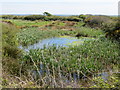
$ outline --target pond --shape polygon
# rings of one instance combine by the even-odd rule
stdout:
[[[82,37],[78,39],[77,37],[63,36],[59,37],[48,38],[40,41],[39,42],[32,45],[30,45],[26,47],[21,46],[18,48],[24,49],[22,50],[29,51],[31,49],[40,49],[44,48],[45,45],[46,47],[54,45],[58,47],[58,46],[67,47],[70,45],[74,46],[77,45],[81,45],[85,42],[83,41],[96,40],[94,38],[86,37]],[[99,74],[95,77],[101,76],[104,81],[106,81],[109,76],[108,72],[103,72]],[[50,73],[42,67],[45,67],[41,64],[40,63],[39,71],[41,75],[44,75],[45,73],[48,74]],[[81,78],[76,72],[75,74],[74,72],[72,76],[74,81],[76,81],[80,79]],[[64,82],[69,82],[71,81],[67,79],[66,76],[62,75],[61,77],[66,81]],[[34,70],[31,72],[33,73],[33,77],[36,77],[37,76],[37,72],[39,72]],[[84,79],[86,79],[86,77],[81,77]],[[70,75],[67,76],[70,77]]]
[[[78,45],[83,44],[85,40],[94,40],[94,38],[82,37],[78,39],[77,37],[63,36],[59,37],[55,37],[42,40],[37,43],[36,43],[32,45],[26,46],[28,47],[23,47],[22,45],[18,47],[21,49],[25,49],[23,50],[28,51],[31,49],[40,49],[44,48],[44,46],[48,47],[49,46],[55,45],[56,47],[60,46],[64,47],[68,47],[70,45],[75,46],[73,45]]]

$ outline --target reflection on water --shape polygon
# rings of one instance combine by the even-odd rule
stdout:
[[[24,51],[29,51],[31,49],[39,49],[40,47],[40,49],[44,48],[45,45],[46,47],[54,45],[58,47],[59,46],[67,47],[69,45],[75,45],[84,44],[82,43],[86,40],[90,40],[94,39],[92,38],[83,37],[79,39],[75,37],[71,37],[67,36],[65,37],[57,37],[45,39],[41,41],[39,41],[39,42],[32,45],[30,45],[26,47],[24,47],[20,46],[19,48],[26,50]]]
[[[100,76],[101,76],[104,81],[107,81],[109,76],[109,73],[107,72],[103,72],[100,74],[97,75]]]

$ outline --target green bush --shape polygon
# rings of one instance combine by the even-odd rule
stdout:
[[[2,26],[2,58],[3,72],[4,73],[6,72],[13,75],[19,75],[19,71],[20,67],[19,60],[18,60],[21,56],[21,50],[18,49],[18,42],[16,36],[16,32],[17,34],[18,30],[14,25],[3,22],[4,23],[0,23]]]
[[[49,21],[54,21],[58,20],[63,21],[73,21],[78,22],[82,20],[82,19],[76,16],[71,16],[67,17],[61,16],[46,16],[44,19],[44,20]]]
[[[62,16],[58,16],[47,14],[49,15],[44,14],[46,15],[30,15],[24,16],[10,15],[4,15],[0,16],[1,18],[6,19],[16,19],[29,20],[34,21],[35,20],[39,20],[52,21],[60,20],[61,21],[73,21],[78,22],[82,20],[82,18],[78,16],[66,16],[68,17]]]
[[[120,42],[120,22],[119,21],[117,22],[109,23],[105,24],[102,28],[104,32],[105,30],[106,36],[107,37],[108,37],[116,40]]]
[[[112,22],[112,19],[108,18],[110,17],[104,16],[89,16],[85,19],[85,23],[89,26],[93,28],[101,28],[104,23],[108,23]]]
[[[23,19],[25,17],[23,16],[11,15],[1,15],[0,17],[3,19]]]
[[[16,16],[14,15],[2,15],[1,17],[4,19],[12,19]]]
[[[2,46],[3,54],[6,55],[11,56],[9,57],[17,58],[18,55],[20,51],[19,50],[17,47],[18,46],[18,42],[16,37],[16,33],[18,32],[17,28],[13,25],[6,23],[1,23],[2,25]]]
[[[41,15],[27,15],[29,16],[25,16],[24,19],[25,20],[33,20],[31,21],[38,20],[44,20],[45,16]]]

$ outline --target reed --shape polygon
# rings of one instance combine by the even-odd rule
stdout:
[[[89,78],[93,76],[91,75],[95,75],[96,73],[109,70],[109,68],[113,68],[113,65],[117,65],[118,67],[119,60],[120,60],[118,47],[117,43],[114,42],[114,43],[106,39],[104,40],[98,39],[100,40],[92,41],[87,41],[82,45],[73,47],[63,48],[65,47],[60,47],[58,48],[54,46],[50,47],[45,47],[42,49],[30,50],[26,55],[25,54],[21,60],[24,62],[23,66],[28,67],[29,67],[30,70],[37,71],[39,69],[42,75],[44,76],[40,76],[46,80],[42,80],[45,81],[49,78],[49,80],[48,82],[44,82],[44,84],[47,84],[51,82],[50,80],[52,79],[53,80],[52,84],[53,86],[51,87],[59,87],[63,85],[60,83],[65,81],[63,80],[67,80],[71,82],[76,82],[76,80],[80,81],[79,80],[86,77],[90,80],[92,80]],[[31,60],[35,62],[37,67],[38,69],[36,70],[34,63],[31,62]],[[42,62],[42,69],[39,68],[41,64]],[[62,78],[65,77],[65,79]]]

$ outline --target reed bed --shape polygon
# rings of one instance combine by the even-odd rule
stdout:
[[[87,37],[97,37],[104,36],[104,34],[101,30],[97,30],[85,27],[78,28],[80,29],[74,28],[77,29],[72,31],[68,30],[62,30],[58,29],[54,30],[48,29],[50,30],[42,30],[38,28],[34,27],[35,28],[30,28],[20,29],[20,31],[17,35],[18,40],[21,45],[25,46],[36,43],[37,42],[40,40],[47,38],[57,37],[67,35],[67,36],[71,36],[75,37],[80,34],[81,36],[82,37],[87,35]]]
[[[75,82],[79,83],[81,80],[82,79],[86,79],[91,80],[91,77],[96,74],[103,71],[109,71],[109,69],[112,69],[114,65],[118,65],[120,59],[118,45],[108,40],[104,39],[98,39],[100,40],[90,41],[86,41],[83,45],[72,47],[65,48],[63,47],[59,47],[59,48],[55,46],[49,47],[44,47],[44,49],[41,49],[31,50],[22,57],[22,59],[23,67],[28,69],[33,75],[32,77],[40,83],[42,84],[40,85],[47,85],[50,87],[60,87],[64,86],[64,82]],[[28,73],[27,70],[23,69],[25,70],[24,73]],[[76,87],[78,87],[77,85]]]

